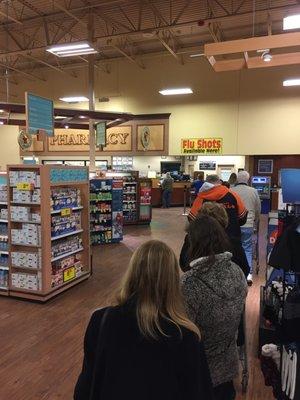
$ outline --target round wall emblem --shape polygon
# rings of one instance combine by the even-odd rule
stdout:
[[[147,126],[146,125],[143,129],[141,137],[141,142],[143,147],[145,151],[148,150],[148,149],[150,145],[150,128]]]
[[[22,150],[27,149],[32,145],[32,136],[24,131],[20,131],[18,138],[18,143]]]

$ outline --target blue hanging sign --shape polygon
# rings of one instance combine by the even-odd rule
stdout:
[[[26,124],[28,133],[33,134],[45,133],[49,136],[54,136],[54,116],[53,101],[30,93],[26,92],[25,98],[26,110]]]
[[[98,122],[96,126],[96,146],[106,146],[106,122]]]

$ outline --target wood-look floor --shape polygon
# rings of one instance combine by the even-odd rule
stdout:
[[[74,386],[81,367],[83,337],[86,325],[93,310],[108,304],[110,297],[116,288],[126,268],[132,252],[139,244],[152,238],[164,240],[179,254],[184,234],[184,219],[181,215],[182,209],[162,210],[158,209],[153,212],[153,221],[150,227],[127,227],[124,242],[117,245],[108,245],[94,248],[94,274],[89,280],[84,282],[45,304],[38,304],[10,298],[0,297],[0,400],[71,400]],[[247,303],[248,346],[250,377],[247,395],[241,396],[240,384],[238,399],[257,400],[269,400],[273,398],[270,388],[265,388],[257,357],[258,314],[259,298],[259,285],[263,282],[264,270],[261,270],[260,275],[256,277],[254,285],[249,291]],[[265,238],[262,229],[261,238],[261,248],[264,249]],[[263,262],[265,254],[261,251],[261,259]]]

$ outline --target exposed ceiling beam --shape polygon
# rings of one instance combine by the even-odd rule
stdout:
[[[78,77],[76,75],[69,73],[62,69],[47,62],[43,60],[37,58],[29,54],[24,54],[23,57],[27,58],[40,64],[42,64],[52,69],[65,74],[74,78],[74,77]]]
[[[183,65],[184,64],[183,59],[180,55],[178,55],[166,41],[164,38],[162,38],[158,33],[156,36],[157,38],[160,42],[168,51],[179,63]]]
[[[7,19],[9,19],[9,20],[14,22],[15,23],[22,25],[23,23],[23,22],[11,16],[6,14],[6,13],[0,10],[0,15],[1,15]]]
[[[140,68],[145,69],[145,67],[142,62],[140,62],[127,53],[121,48],[116,45],[111,41],[107,41],[109,42],[107,44],[116,50],[126,58],[130,61],[138,65]]]
[[[55,7],[56,7],[72,18],[74,19],[80,24],[85,27],[87,27],[87,25],[82,19],[77,17],[74,13],[69,10],[68,10],[61,5],[61,4],[54,0],[52,0],[53,3]]]
[[[34,74],[27,72],[24,71],[16,68],[15,67],[6,65],[2,63],[0,63],[0,67],[2,67],[13,71],[23,75],[31,79],[37,79],[41,81],[46,81],[46,79],[40,77]]]
[[[11,79],[4,76],[0,76],[0,80],[2,80],[6,81],[8,78],[8,81],[9,83],[14,85],[18,85],[19,84],[15,81]]]

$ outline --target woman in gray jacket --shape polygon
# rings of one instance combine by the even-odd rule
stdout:
[[[199,327],[203,342],[209,366],[214,388],[215,400],[235,400],[235,392],[233,380],[238,374],[238,358],[236,341],[238,328],[243,310],[247,293],[247,286],[245,278],[240,268],[231,261],[232,254],[227,251],[230,246],[224,230],[216,220],[210,216],[202,215],[190,224],[188,233],[189,243],[189,257],[191,269],[182,276],[182,283],[183,293],[185,297],[188,314],[191,320]]]

